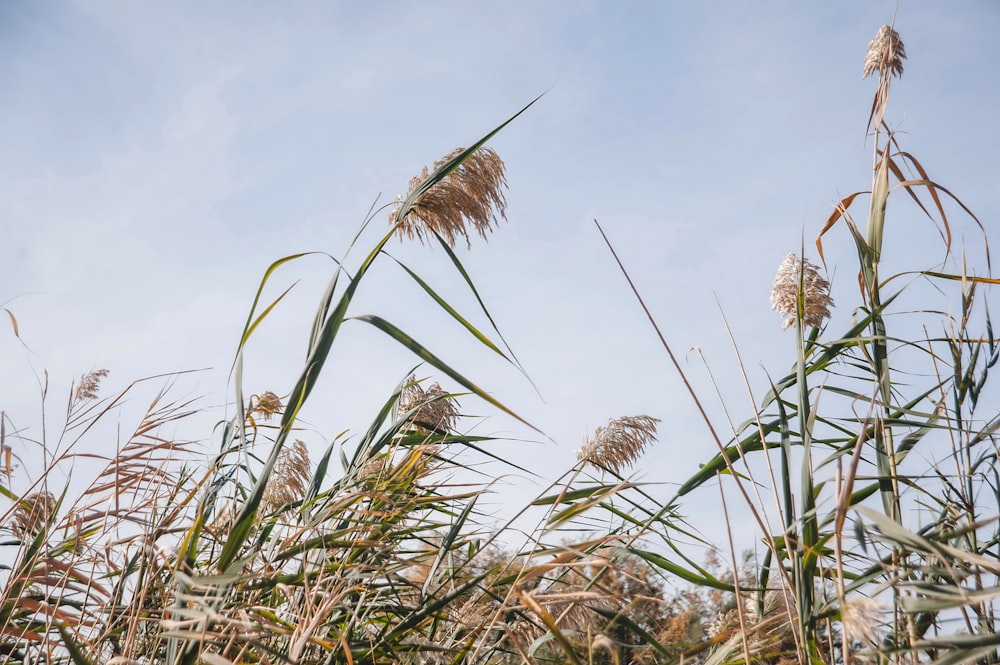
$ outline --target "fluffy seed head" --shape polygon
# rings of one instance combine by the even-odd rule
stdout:
[[[281,413],[284,407],[279,396],[270,391],[266,391],[258,395],[252,395],[247,410],[247,415],[260,417],[264,420],[269,420],[273,415]]]
[[[898,33],[891,26],[883,25],[877,33],[875,38],[869,43],[864,62],[863,77],[864,79],[876,72],[881,78],[893,75],[901,77],[903,70],[902,60],[906,58],[904,45]]]
[[[645,415],[628,416],[610,420],[607,425],[596,429],[593,436],[575,453],[579,461],[619,474],[637,460],[646,446],[656,440],[656,431],[658,419]]]
[[[400,219],[402,199],[390,214],[390,222],[396,225],[396,234],[423,241],[437,233],[453,248],[460,237],[470,245],[470,227],[483,238],[501,219],[505,219],[506,202],[503,190],[506,186],[504,163],[493,150],[483,147],[472,154],[458,167],[418,197]],[[433,171],[464,151],[459,147],[434,164],[432,172],[425,167],[420,175],[411,180],[407,197],[414,193]]]
[[[783,324],[783,330],[795,324],[797,316],[800,292],[804,299],[804,311],[803,322],[810,326],[821,326],[824,320],[830,316],[830,307],[835,304],[829,293],[830,283],[819,274],[818,267],[806,259],[801,260],[793,253],[789,253],[778,268],[771,295],[771,308],[787,317]]]
[[[74,391],[74,398],[78,401],[96,399],[98,395],[98,391],[101,379],[107,376],[109,372],[105,369],[99,369],[90,372],[81,376],[80,380]]]
[[[453,398],[436,383],[432,385],[425,391],[411,376],[406,383],[410,384],[401,392],[397,413],[400,418],[413,411],[408,417],[408,427],[424,434],[449,432],[454,428],[458,416],[457,401]]]
[[[20,537],[34,537],[46,522],[50,519],[56,508],[56,499],[54,495],[46,491],[41,491],[26,496],[17,503],[14,510],[12,528],[13,532]]]
[[[877,647],[881,639],[879,629],[885,622],[885,616],[886,606],[876,600],[865,597],[855,597],[845,601],[841,610],[841,621],[845,636],[851,642],[860,642]]]
[[[270,512],[286,504],[302,499],[310,479],[311,466],[307,447],[304,442],[297,440],[289,447],[283,448],[276,461],[262,498],[262,504],[266,511]]]

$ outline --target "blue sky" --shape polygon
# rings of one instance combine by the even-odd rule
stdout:
[[[638,473],[646,480],[669,483],[684,480],[713,449],[686,395],[592,224],[600,219],[713,413],[722,416],[696,348],[708,359],[736,421],[752,415],[719,307],[734,330],[755,391],[791,364],[795,344],[767,303],[774,271],[785,254],[811,244],[836,199],[869,186],[870,148],[864,133],[875,82],[860,77],[866,44],[892,16],[908,50],[904,77],[894,83],[887,119],[934,177],[961,197],[990,229],[1000,209],[997,124],[1000,6],[992,2],[863,2],[511,2],[253,3],[11,2],[0,8],[0,229],[0,300],[16,315],[29,353],[0,328],[0,408],[31,436],[39,433],[37,376],[49,372],[51,413],[58,414],[71,381],[93,367],[112,370],[104,389],[122,388],[135,378],[185,369],[214,368],[182,379],[175,390],[217,406],[227,401],[227,371],[257,283],[271,260],[308,249],[341,256],[376,195],[390,202],[425,165],[481,136],[543,91],[547,95],[491,143],[508,164],[508,224],[461,254],[507,338],[541,392],[454,332],[386,262],[362,291],[358,313],[377,312],[398,323],[543,430],[555,443],[501,442],[513,460],[548,477],[569,466],[584,434],[615,416],[644,413],[663,419],[660,442],[645,455]],[[415,360],[370,329],[347,327],[323,385],[306,414],[315,450],[341,430],[360,431]],[[299,278],[301,283],[247,351],[246,390],[286,393],[300,368],[309,321],[333,262],[314,256],[279,272],[272,295]],[[888,261],[900,269],[928,266],[942,257],[932,226],[902,205],[889,222]],[[855,300],[853,251],[842,228],[826,244],[841,325]],[[394,244],[391,250],[472,312],[439,250]],[[523,439],[529,433],[469,399],[466,410],[490,416],[475,431]],[[210,438],[209,425],[179,430],[185,438]],[[975,227],[961,221],[956,238],[976,242]]]

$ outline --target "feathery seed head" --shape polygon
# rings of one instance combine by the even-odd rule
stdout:
[[[30,538],[35,536],[42,527],[52,516],[56,508],[56,499],[54,495],[46,491],[40,491],[29,495],[18,501],[14,509],[12,529],[16,536]]]
[[[845,600],[841,611],[841,622],[845,635],[850,642],[860,642],[877,647],[880,642],[880,628],[885,622],[885,616],[886,606],[875,599],[860,596]]]
[[[457,401],[453,398],[436,383],[432,385],[425,391],[411,376],[407,381],[409,385],[401,391],[397,413],[401,417],[409,412],[414,411],[408,418],[408,427],[424,434],[449,432],[454,428],[458,416]]]
[[[806,259],[801,260],[792,252],[785,257],[777,272],[771,295],[771,308],[787,317],[783,324],[783,330],[796,323],[800,293],[804,300],[803,321],[806,325],[819,327],[830,314],[830,307],[835,304],[829,293],[830,283],[819,274],[818,267]]]
[[[280,398],[274,393],[270,391],[266,391],[258,395],[252,395],[247,410],[247,416],[258,416],[265,420],[269,420],[273,415],[281,413],[284,408]]]
[[[903,70],[902,60],[906,58],[904,45],[898,33],[891,26],[883,25],[877,33],[875,38],[869,43],[864,62],[863,79],[877,72],[880,78],[884,78],[893,75],[901,77]]]
[[[290,447],[284,447],[279,454],[264,492],[261,502],[268,513],[288,503],[300,500],[305,494],[306,488],[310,480],[311,464],[306,444],[300,440],[296,440]]]
[[[108,370],[99,368],[81,376],[80,380],[74,391],[74,397],[76,401],[88,400],[97,398],[100,381],[109,374]]]
[[[592,436],[576,453],[578,461],[619,474],[637,460],[646,446],[655,441],[658,419],[645,415],[628,416],[610,420],[606,426],[597,428]]]
[[[400,218],[403,201],[399,200],[390,215],[390,222],[396,225],[396,232],[401,237],[415,238],[421,242],[437,233],[453,248],[460,237],[471,246],[469,225],[483,238],[501,219],[505,219],[506,202],[503,189],[507,186],[503,160],[492,150],[483,146],[467,157],[464,162],[420,195]],[[458,148],[436,162],[431,172],[425,167],[420,175],[411,179],[406,199],[415,192],[431,173],[461,153],[464,149]]]

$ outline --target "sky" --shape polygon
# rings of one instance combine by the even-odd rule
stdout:
[[[454,148],[472,143],[544,92],[540,100],[490,142],[508,166],[507,223],[458,253],[533,384],[460,333],[389,261],[383,261],[360,290],[355,313],[378,313],[403,328],[545,433],[535,433],[469,397],[461,401],[473,432],[500,436],[493,449],[540,477],[511,480],[534,489],[571,466],[584,436],[615,416],[647,414],[661,419],[659,438],[635,469],[638,478],[668,488],[690,476],[715,450],[680,381],[594,226],[599,219],[718,426],[727,429],[706,361],[733,420],[744,421],[772,375],[782,375],[794,359],[794,338],[768,306],[774,271],[788,251],[818,259],[813,241],[836,200],[870,186],[871,144],[865,133],[875,82],[860,79],[866,46],[881,25],[893,20],[906,45],[905,74],[893,84],[887,119],[909,151],[992,229],[1000,207],[999,125],[1000,6],[990,0],[798,2],[422,2],[16,2],[0,6],[0,304],[16,317],[20,341],[0,317],[0,408],[23,435],[41,439],[40,380],[48,375],[47,436],[53,441],[72,381],[91,369],[109,369],[103,395],[123,389],[135,379],[186,370],[171,389],[178,398],[199,397],[206,413],[169,434],[216,445],[211,427],[232,399],[229,368],[256,289],[270,262],[297,252],[318,252],[278,270],[265,293],[272,298],[294,282],[296,286],[246,348],[244,391],[287,393],[301,368],[311,318],[336,258],[343,255],[374,201],[384,205],[405,192],[410,178]],[[315,454],[344,429],[358,435],[417,360],[376,331],[354,321],[346,326],[304,418]],[[935,229],[910,208],[889,219],[886,263],[901,270],[926,267],[943,259]],[[393,242],[388,248],[481,325],[486,325],[439,248]],[[845,229],[837,227],[823,244],[838,308],[831,326],[844,327],[857,300],[855,255]],[[978,231],[953,208],[957,241],[975,247]],[[140,384],[131,408],[141,410],[165,379]],[[385,228],[386,210],[359,246],[366,251]],[[731,329],[755,396],[749,398],[727,326]],[[459,389],[426,366],[417,373]],[[38,463],[25,444],[26,467]]]

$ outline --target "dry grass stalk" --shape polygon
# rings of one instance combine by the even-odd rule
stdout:
[[[517,592],[521,607],[540,621],[518,620],[512,628],[512,634],[519,640],[529,645],[557,625],[560,631],[570,631],[581,634],[599,633],[606,629],[608,620],[591,608],[598,607],[611,611],[620,609],[620,604],[614,598],[602,593],[591,591],[558,592],[533,590]]]
[[[463,237],[470,246],[470,225],[480,236],[485,237],[501,219],[505,219],[506,202],[503,190],[506,186],[503,160],[492,150],[484,146],[472,154],[457,168],[421,195],[402,218],[398,219],[402,201],[393,210],[389,220],[396,225],[397,233],[421,241],[438,233],[452,248]],[[408,197],[431,175],[426,166],[420,175],[410,180]],[[465,148],[457,148],[433,165],[435,170],[461,153]]]
[[[302,499],[311,478],[311,464],[306,444],[300,440],[296,440],[293,444],[282,449],[278,456],[262,498],[262,505],[266,511],[270,512],[286,504]]]
[[[80,380],[75,389],[73,394],[76,401],[96,399],[98,395],[99,386],[102,379],[108,375],[108,370],[99,368],[81,376]]]
[[[774,310],[787,317],[783,324],[783,330],[795,324],[798,314],[798,306],[800,295],[804,298],[803,324],[819,327],[830,314],[830,307],[835,304],[829,293],[830,283],[819,274],[818,267],[806,259],[800,260],[793,252],[785,257],[777,272],[771,295],[771,305]]]
[[[597,428],[592,436],[576,453],[578,460],[606,470],[619,474],[633,464],[641,455],[646,446],[656,440],[656,431],[658,419],[645,415],[628,416],[610,420],[606,426]]]
[[[397,413],[400,418],[413,411],[408,417],[408,428],[424,434],[437,433],[446,433],[454,429],[458,416],[458,404],[437,382],[430,386],[426,391],[411,377],[400,395]]]
[[[863,79],[877,72],[879,81],[869,118],[869,130],[873,124],[877,132],[881,128],[889,96],[890,82],[893,75],[901,77],[903,70],[902,60],[906,57],[903,43],[898,33],[890,26],[884,25],[879,30],[875,38],[869,44],[864,63]]]

